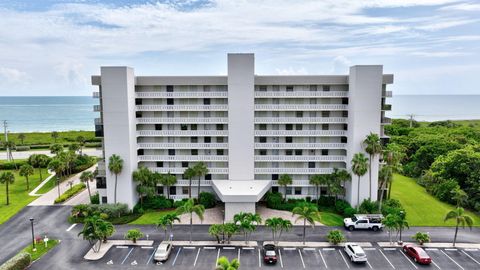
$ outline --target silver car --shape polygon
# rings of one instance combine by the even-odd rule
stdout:
[[[169,257],[172,249],[172,244],[168,242],[161,242],[158,247],[155,253],[154,258],[155,261],[160,262],[168,260]]]
[[[358,245],[354,243],[345,243],[345,247],[344,249],[346,253],[352,262],[367,262],[367,257],[365,253],[362,248]]]

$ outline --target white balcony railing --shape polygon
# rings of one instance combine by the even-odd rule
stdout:
[[[382,94],[383,97],[392,97],[393,96],[392,91],[383,91]]]
[[[195,123],[199,124],[203,123],[226,124],[228,123],[228,118],[224,117],[214,117],[210,118],[194,117],[179,117],[165,118],[157,117],[159,118],[153,117],[148,118],[144,117],[146,118],[137,118],[137,123],[144,124],[166,123],[173,123],[177,124],[182,123]]]
[[[277,105],[271,104],[255,104],[255,111],[320,111],[322,110],[327,111],[344,110],[348,110],[348,105],[340,104],[281,104]]]
[[[313,185],[310,185],[309,180],[293,180],[291,185],[288,186],[311,186]],[[277,180],[273,180],[275,181],[272,181],[272,186],[281,186],[279,185]]]
[[[139,130],[141,131],[137,131],[137,136],[179,136],[179,137],[183,136],[187,137],[198,136],[228,136],[228,130],[189,130],[185,131],[181,130]]]
[[[228,109],[228,105],[137,105],[136,108],[137,111],[227,111]]]
[[[197,92],[136,92],[135,95],[136,98],[227,98],[229,94],[225,91],[199,92],[201,91]]]
[[[345,149],[347,144],[343,143],[255,143],[255,149]]]
[[[141,155],[137,157],[139,161],[193,161],[228,161],[228,156],[208,155],[171,155],[173,156],[167,155]]]
[[[100,92],[93,92],[92,97],[95,98],[100,98]]]
[[[255,117],[255,123],[294,123],[347,123],[347,118],[343,117]]]
[[[297,162],[312,162],[316,161],[333,162],[343,162],[347,161],[345,156],[324,155],[326,156],[311,155],[313,156],[306,155],[300,156],[288,155],[290,156],[284,155],[269,155],[263,156],[259,155],[255,155],[255,161],[263,161],[267,162],[271,161],[276,162],[276,161]]]
[[[188,186],[189,184],[189,180],[177,180],[177,181],[176,185],[181,186]],[[200,180],[200,185],[203,186],[211,186],[212,182],[211,180]],[[196,180],[192,179],[192,188],[198,185],[198,179]]]
[[[391,124],[392,122],[391,118],[385,117],[384,116],[381,120],[381,124]]]
[[[186,199],[190,196],[187,194],[182,195],[184,194],[181,195],[170,195],[170,199],[173,199],[175,201]]]
[[[101,105],[94,105],[93,108],[95,112],[101,112],[102,108],[101,109]]]
[[[138,143],[138,148],[147,149],[160,149],[164,148],[169,149],[227,149],[229,144],[225,143]]]
[[[294,91],[290,92],[282,91],[269,91],[263,92],[259,91],[255,91],[255,97],[257,98],[268,97],[279,97],[292,98],[303,97],[307,98],[314,97],[348,97],[348,91]]]
[[[95,118],[94,121],[95,125],[102,125],[103,123],[102,119],[100,118]]]
[[[149,168],[153,171],[161,173],[162,173],[183,174],[187,168],[177,167],[164,167],[160,168]],[[228,174],[228,168],[208,168],[209,172],[209,174]]]
[[[308,136],[345,136],[347,135],[347,131],[343,130],[256,130],[255,132],[255,136],[291,136],[293,137],[297,136],[303,136],[301,137]]]
[[[255,168],[255,174],[328,174],[333,172],[333,168]]]

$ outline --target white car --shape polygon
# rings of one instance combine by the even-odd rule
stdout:
[[[154,260],[159,262],[164,261],[166,261],[170,255],[172,248],[172,244],[168,242],[161,242],[158,247],[156,251],[154,256]]]
[[[367,262],[367,257],[365,253],[362,248],[358,245],[354,243],[345,243],[345,245],[344,249],[346,253],[352,262]]]

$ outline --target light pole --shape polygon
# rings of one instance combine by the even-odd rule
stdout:
[[[400,211],[399,213],[400,217],[399,235],[399,243],[402,244],[403,244],[402,237],[402,231],[404,224],[405,213],[404,211]]]
[[[36,251],[35,243],[34,232],[34,218],[31,218],[29,219],[31,223],[32,240],[32,251]]]

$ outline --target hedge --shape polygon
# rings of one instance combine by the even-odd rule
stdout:
[[[65,201],[69,199],[85,189],[86,187],[87,186],[83,183],[82,183],[74,185],[71,189],[69,189],[54,201],[55,203],[55,204],[64,202]]]
[[[0,270],[23,270],[27,268],[30,265],[31,261],[31,255],[28,253],[23,252],[18,254],[0,266]]]
[[[15,150],[19,152],[22,151],[28,151],[30,150],[30,146],[16,146]]]
[[[201,192],[199,195],[199,204],[202,204],[206,209],[215,207],[216,203],[216,199],[214,194],[209,192]]]
[[[16,161],[14,162],[8,162],[0,163],[0,170],[12,170],[16,169],[15,166],[16,164],[18,170],[21,166],[28,163],[25,161]]]

